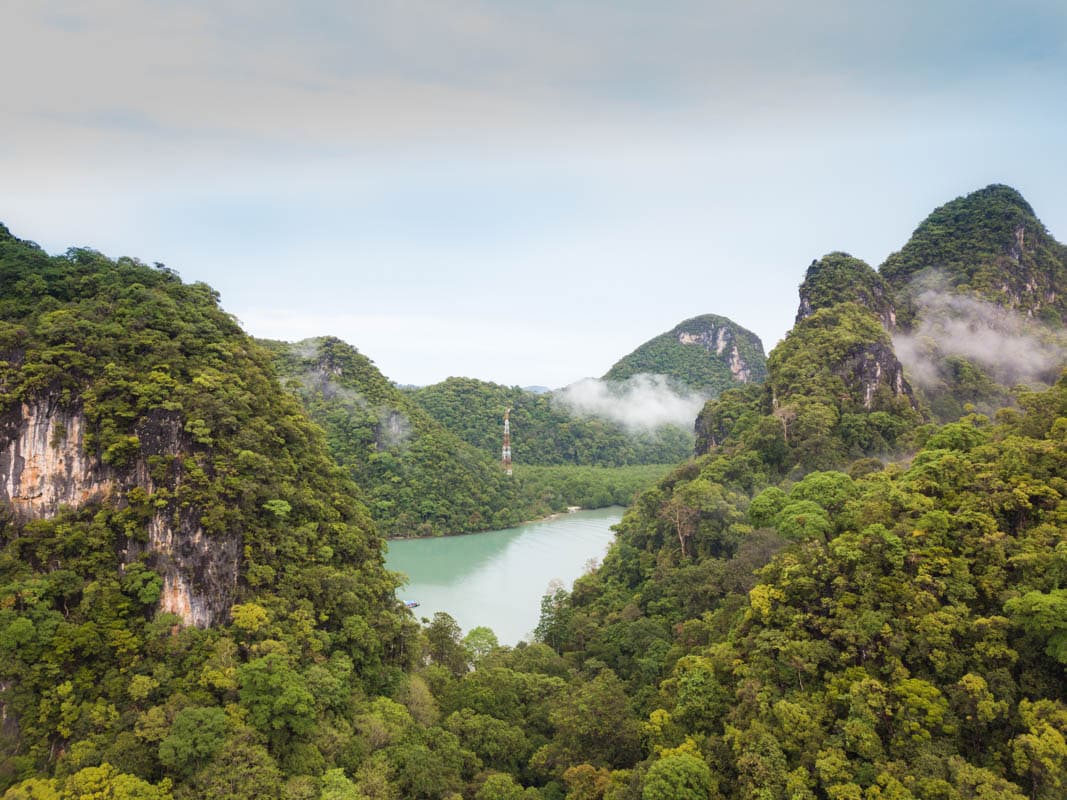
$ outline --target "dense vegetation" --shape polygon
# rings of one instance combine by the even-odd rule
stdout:
[[[1067,789],[1067,377],[1046,391],[1015,388],[1008,408],[943,424],[924,423],[877,314],[859,298],[830,295],[771,353],[766,383],[727,390],[702,413],[702,454],[674,469],[632,504],[602,568],[543,598],[536,643],[501,649],[485,628],[464,633],[443,613],[418,632],[390,598],[371,521],[326,456],[325,443],[270,377],[270,359],[221,314],[207,288],[185,287],[167,272],[78,250],[54,259],[5,236],[0,242],[0,296],[6,364],[0,382],[7,404],[46,390],[93,409],[91,446],[115,459],[136,457],[136,418],[162,402],[178,402],[190,436],[190,462],[215,470],[182,500],[217,503],[249,548],[237,600],[226,623],[203,631],[154,612],[159,582],[148,561],[118,567],[124,537],[139,536],[144,509],[138,496],[22,524],[7,516],[0,527],[0,698],[3,705],[1,784],[8,798],[215,798],[501,800],[1059,800]],[[230,455],[263,425],[272,425],[264,451],[280,464]],[[175,385],[153,395],[146,385],[163,352]],[[234,421],[209,414],[215,393],[238,393]],[[514,475],[533,487],[555,467],[528,467]],[[263,474],[240,472],[245,460]],[[100,332],[117,313],[121,325]]]
[[[504,410],[511,407],[512,451],[515,464],[548,465],[614,466],[674,463],[687,457],[692,447],[692,433],[667,425],[653,432],[632,432],[617,424],[597,418],[575,416],[553,403],[552,396],[468,378],[453,378],[434,385],[413,390],[412,396],[432,417],[463,440],[483,452],[498,457],[501,445],[501,422]]]
[[[363,490],[368,507],[384,536],[439,535],[507,527],[547,511],[501,471],[499,459],[472,447],[437,423],[414,401],[388,381],[367,357],[338,339],[326,338],[291,344],[276,342],[265,343],[275,354],[280,373],[302,401],[312,419],[324,428],[331,453]],[[500,439],[502,413],[483,420],[487,429]]]
[[[93,785],[111,785],[117,797],[155,797],[143,780],[187,796],[272,796],[283,774],[305,774],[337,761],[335,727],[347,728],[340,708],[353,693],[378,692],[399,684],[415,625],[393,597],[395,579],[382,568],[381,544],[355,486],[341,475],[326,451],[321,435],[274,379],[270,356],[246,336],[203,284],[185,285],[169,270],[78,248],[54,258],[0,228],[0,407],[5,411],[33,398],[48,397],[54,407],[80,410],[86,421],[85,450],[119,476],[143,460],[160,486],[151,495],[139,484],[105,501],[23,523],[6,512],[0,522],[0,688],[5,722],[0,737],[0,787],[34,775],[56,775],[68,797],[92,797]],[[190,513],[206,537],[237,536],[242,555],[230,622],[207,630],[180,626],[178,616],[156,613],[162,584],[149,553],[127,561],[147,540],[148,522],[159,513],[176,520]],[[144,420],[174,414],[182,422],[184,455],[166,456],[138,437]],[[229,795],[219,786],[236,782],[246,787]],[[44,788],[12,796],[51,797]]]
[[[940,206],[921,223],[901,250],[891,255],[880,268],[881,275],[892,288],[900,326],[896,341],[931,417],[943,422],[956,419],[970,407],[989,412],[1011,402],[1011,390],[1016,383],[1048,386],[1056,380],[1064,347],[1063,321],[1067,306],[1062,290],[1067,277],[1067,248],[1054,239],[1019,193],[1007,186],[993,185]]]
[[[492,455],[465,442],[430,416],[413,398],[390,383],[366,356],[334,337],[295,343],[263,342],[275,355],[276,365],[286,384],[301,400],[313,420],[323,427],[331,453],[363,491],[364,499],[381,533],[386,536],[443,535],[502,528],[578,505],[588,509],[630,502],[636,492],[649,486],[669,469],[665,466],[647,465],[608,468],[564,464],[549,468],[520,464],[514,477],[504,475],[499,458],[503,412],[478,419],[479,431],[495,439]],[[556,434],[563,437],[571,433],[569,426]],[[525,438],[526,431],[513,439],[517,444]]]
[[[624,785],[643,772],[661,762],[688,753],[707,766],[700,790],[677,797],[720,796],[742,798],[1059,798],[1067,785],[1066,607],[1067,543],[1065,539],[1067,380],[1046,393],[1021,393],[1018,411],[1004,411],[996,423],[976,416],[926,432],[924,446],[908,465],[810,473],[794,483],[776,481],[777,470],[745,448],[722,448],[682,468],[642,498],[624,519],[620,539],[602,568],[548,605],[540,629],[573,666],[602,675],[609,668],[633,701],[651,758],[628,777],[604,777]],[[618,756],[589,762],[593,767],[632,766]]]
[[[800,471],[839,465],[857,457],[887,455],[905,444],[901,440],[921,421],[908,386],[903,382],[901,368],[894,355],[889,336],[873,312],[855,303],[847,302],[819,309],[798,323],[771,355],[768,363],[769,375],[763,386],[729,391],[706,405],[698,420],[698,453],[718,445],[741,446],[761,458],[764,464],[784,473],[794,468]]]
[[[708,398],[740,383],[761,381],[766,373],[763,345],[756,335],[724,317],[709,314],[686,320],[671,330],[651,339],[617,362],[604,376],[605,380],[621,381],[640,374],[657,374],[664,375],[691,389],[701,392]]]
[[[672,469],[673,465],[642,464],[623,467],[591,467],[522,465],[515,468],[515,478],[523,494],[532,497],[542,509],[553,512],[563,511],[569,507],[600,508],[612,505],[629,505],[637,494],[653,485]]]

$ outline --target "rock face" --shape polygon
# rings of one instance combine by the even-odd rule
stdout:
[[[0,498],[10,503],[16,518],[24,520],[54,515],[60,506],[78,507],[104,499],[114,489],[114,476],[108,475],[102,465],[84,454],[82,446],[85,422],[80,410],[61,408],[54,399],[46,397],[20,405],[0,419]]]
[[[728,326],[716,327],[697,333],[691,333],[681,330],[677,335],[678,342],[683,345],[697,345],[702,347],[708,352],[720,357],[726,352],[725,361],[734,379],[741,383],[747,383],[751,381],[751,369],[742,357],[739,350],[734,333]]]
[[[63,406],[56,397],[45,395],[21,404],[0,417],[0,501],[8,504],[18,522],[52,516],[63,506],[75,508],[106,501],[122,506],[129,491],[139,486],[150,498],[165,487],[171,497],[182,482],[181,459],[190,452],[179,416],[166,412],[152,412],[135,427],[139,450],[127,467],[117,468],[103,463],[101,459],[85,451],[86,418],[79,406]],[[241,543],[234,537],[206,537],[194,508],[173,508],[169,504],[155,511],[148,523],[147,542],[128,541],[122,555],[126,564],[147,553],[147,562],[164,580],[159,610],[180,615],[185,624],[205,627],[227,614],[236,588]],[[155,481],[148,460],[155,455],[170,459],[164,482]]]
[[[876,410],[879,391],[887,391],[892,398],[906,398],[911,407],[917,409],[918,404],[910,384],[905,380],[903,368],[892,347],[888,344],[879,342],[858,348],[851,352],[837,364],[833,365],[833,372],[844,380],[851,389],[853,396],[860,400],[863,408],[868,411]]]

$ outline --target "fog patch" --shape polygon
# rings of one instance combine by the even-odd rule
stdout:
[[[896,353],[912,381],[927,389],[937,387],[944,379],[944,359],[955,356],[962,358],[981,368],[996,382],[1006,386],[1020,384],[1050,384],[1055,380],[1067,356],[1067,342],[1062,331],[1055,331],[1022,314],[976,298],[927,287],[916,296],[918,322],[911,332],[894,334],[893,341]]]
[[[553,393],[552,404],[577,416],[596,417],[619,424],[631,431],[650,431],[668,425],[691,429],[699,412],[708,398],[702,394],[674,386],[666,376],[654,374],[638,374],[624,381],[607,381],[589,378],[576,382]]]
[[[319,349],[319,345],[321,340],[312,338],[289,344],[290,352],[300,358],[307,360],[311,360],[317,358]]]

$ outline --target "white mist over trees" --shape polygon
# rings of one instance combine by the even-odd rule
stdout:
[[[1034,384],[1049,384],[1054,381],[1067,351],[1063,332],[1053,330],[1022,314],[976,298],[930,289],[918,295],[918,323],[912,332],[894,335],[894,347],[911,380],[925,388],[937,385],[943,377],[944,359],[951,357],[963,358],[982,368],[997,382],[1009,386],[1019,383]]]
[[[596,417],[620,424],[632,431],[650,431],[666,425],[691,429],[697,415],[708,398],[703,394],[675,387],[664,375],[638,374],[621,382],[599,380],[590,378],[581,380],[553,393],[553,403],[575,415]]]

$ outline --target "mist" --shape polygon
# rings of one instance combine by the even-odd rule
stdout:
[[[650,431],[665,425],[671,425],[691,429],[699,412],[707,400],[706,396],[696,392],[675,388],[666,376],[654,374],[640,374],[620,382],[587,378],[553,392],[552,401],[555,406],[578,416],[595,417],[617,423],[632,431]]]
[[[998,383],[1008,386],[1019,384],[1048,384],[1055,380],[1067,356],[1067,343],[1062,332],[1054,331],[1022,314],[982,300],[937,289],[927,289],[916,296],[918,324],[912,332],[896,334],[893,340],[896,353],[912,381],[925,388],[935,387],[942,382],[943,359],[952,356],[961,357],[981,368]]]

